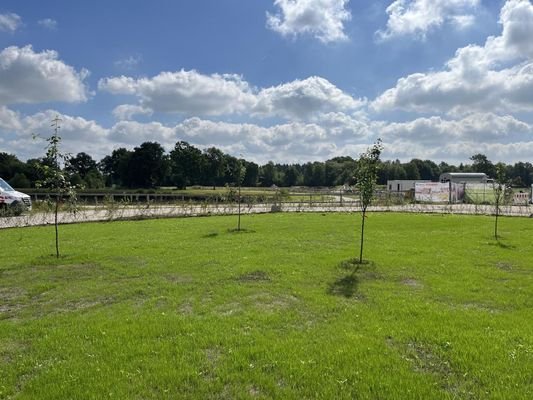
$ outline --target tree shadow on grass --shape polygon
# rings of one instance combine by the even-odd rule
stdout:
[[[359,283],[359,279],[353,272],[347,275],[338,279],[334,282],[329,285],[328,290],[328,294],[333,295],[342,296],[348,298],[354,297],[357,291],[357,288]]]
[[[332,295],[338,295],[350,298],[356,294],[360,279],[356,274],[363,266],[372,264],[367,261],[359,262],[358,259],[353,258],[351,259],[345,260],[339,263],[337,267],[342,270],[347,271],[345,276],[341,277],[329,285],[328,289],[328,293]]]
[[[218,237],[219,233],[215,231],[211,232],[210,232],[202,236],[204,238],[214,238]]]
[[[240,230],[236,228],[231,228],[227,230],[228,233],[237,234],[251,233],[255,233],[257,231],[253,230],[244,228],[241,228]]]
[[[501,239],[498,239],[495,241],[487,243],[491,246],[495,246],[504,249],[514,249],[517,247],[514,245],[507,244],[501,241]]]

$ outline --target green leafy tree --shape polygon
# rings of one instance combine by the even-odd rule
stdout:
[[[65,164],[65,171],[71,175],[71,183],[75,184],[79,184],[87,188],[95,189],[96,188],[100,188],[105,186],[102,174],[98,169],[98,165],[94,159],[88,154],[84,152],[80,152],[76,156],[70,157],[68,161]]]
[[[225,161],[224,153],[220,150],[215,147],[212,147],[205,150],[203,154],[205,162],[206,173],[205,176],[206,182],[212,182],[213,190],[215,190],[217,184],[224,176],[226,166]]]
[[[284,186],[290,187],[299,185],[302,182],[303,178],[301,173],[295,165],[289,165],[284,176]]]
[[[24,173],[15,173],[14,177],[7,182],[13,187],[16,188],[29,188],[31,187],[31,183]]]
[[[380,162],[380,156],[383,149],[381,139],[378,139],[377,142],[358,158],[355,176],[356,182],[356,186],[359,192],[359,196],[362,219],[361,226],[360,244],[359,263],[362,263],[363,259],[364,234],[366,214],[368,207],[371,203],[374,197],[374,195]]]
[[[415,161],[411,160],[410,162],[403,165],[405,173],[406,178],[410,180],[420,180],[421,176],[417,165]]]
[[[106,184],[110,186],[114,185],[121,186],[126,186],[128,182],[128,168],[133,152],[124,148],[120,148],[113,150],[112,154],[104,157],[99,164],[99,168],[106,180]]]
[[[246,172],[246,176],[245,174],[243,185],[249,187],[253,187],[257,186],[259,177],[259,167],[256,163],[252,162],[245,162]]]
[[[90,155],[84,152],[80,152],[75,156],[69,157],[68,161],[65,164],[65,171],[66,171],[72,174],[78,174],[83,179],[91,171],[97,169],[97,164]]]
[[[174,149],[170,152],[171,178],[172,183],[179,188],[185,188],[189,185],[195,185],[200,183],[200,175],[203,168],[203,159],[201,150],[191,145],[185,141],[178,141],[175,145]]]
[[[274,185],[277,179],[278,175],[278,173],[274,164],[271,160],[269,162],[260,168],[260,178],[261,186],[268,187]]]
[[[128,186],[135,188],[153,188],[157,186],[162,186],[169,171],[169,165],[168,158],[165,154],[164,148],[158,142],[144,142],[139,147],[135,147],[130,159],[128,169]]]
[[[489,177],[494,177],[498,172],[492,162],[488,159],[486,155],[479,153],[470,157],[470,160],[473,161],[471,168],[472,168],[473,172],[485,173]]]
[[[65,198],[68,200],[68,204],[71,206],[71,210],[75,210],[76,202],[76,191],[74,186],[72,186],[64,171],[62,170],[61,165],[67,163],[69,159],[69,154],[62,152],[60,147],[61,143],[61,137],[59,136],[60,124],[61,119],[57,116],[52,120],[53,134],[44,140],[47,142],[46,148],[45,162],[41,165],[43,180],[38,183],[38,186],[51,190],[54,194],[54,215],[55,237],[55,242],[56,258],[60,257],[59,241],[58,216],[60,202]]]
[[[3,152],[0,152],[0,176],[7,181],[11,179],[18,173],[24,173],[26,167],[24,163],[22,162],[14,155]]]

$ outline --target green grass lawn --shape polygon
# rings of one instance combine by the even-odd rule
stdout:
[[[60,226],[62,259],[53,258],[53,227],[0,230],[0,399],[479,399],[532,399],[533,395],[533,225],[532,219],[500,218],[501,242],[492,239],[493,219],[485,217],[400,214],[371,214],[367,220],[365,259],[371,260],[354,273],[339,266],[358,253],[359,214],[284,214],[243,216],[244,233],[233,232],[237,217],[217,217],[136,221]]]

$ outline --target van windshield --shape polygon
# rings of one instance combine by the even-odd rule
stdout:
[[[0,179],[0,189],[4,191],[14,191],[14,189],[6,182],[1,178]]]

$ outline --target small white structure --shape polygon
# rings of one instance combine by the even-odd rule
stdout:
[[[388,180],[387,183],[387,190],[390,192],[405,192],[416,189],[415,188],[415,184],[418,183],[422,183],[431,182],[427,180]]]
[[[529,202],[529,194],[526,192],[518,192],[520,193],[515,193],[513,196],[513,205],[527,205]]]
[[[485,173],[474,173],[452,172],[447,173],[440,174],[439,181],[442,183],[450,182],[453,183],[486,183],[491,181]]]

